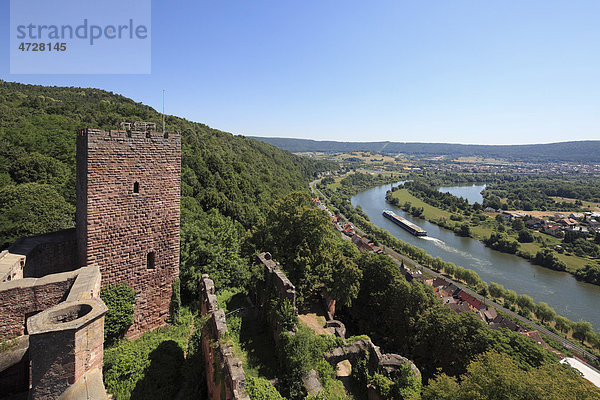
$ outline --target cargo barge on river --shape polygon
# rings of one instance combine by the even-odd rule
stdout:
[[[426,236],[427,232],[423,229],[411,222],[399,216],[392,211],[388,210],[383,210],[383,216],[392,221],[410,233],[416,236]]]

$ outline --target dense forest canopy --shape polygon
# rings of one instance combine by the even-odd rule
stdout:
[[[319,141],[304,139],[280,138],[251,137],[292,152],[326,152],[330,153],[364,151],[385,154],[396,154],[400,153],[417,156],[449,156],[453,158],[476,156],[486,158],[495,158],[515,161],[538,162],[576,162],[595,163],[600,162],[600,141],[579,141],[544,144],[518,145],[473,145],[438,143],[426,143],[392,142],[387,141],[379,142],[353,142]]]

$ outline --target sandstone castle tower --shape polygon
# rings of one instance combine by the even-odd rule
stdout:
[[[77,190],[76,225],[79,266],[98,265],[102,276],[102,286],[125,282],[137,292],[133,324],[127,333],[128,337],[136,337],[145,331],[163,324],[168,316],[172,282],[178,277],[179,255],[181,143],[180,133],[158,133],[152,123],[121,123],[118,130],[85,129],[77,133]]]

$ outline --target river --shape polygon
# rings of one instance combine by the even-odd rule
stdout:
[[[450,231],[411,215],[385,202],[385,194],[393,185],[387,184],[360,193],[351,198],[351,203],[355,206],[360,205],[374,224],[387,230],[397,238],[426,250],[431,255],[475,271],[486,283],[491,281],[501,284],[507,289],[515,290],[519,294],[526,294],[532,297],[535,302],[545,301],[560,314],[574,321],[583,320],[591,322],[595,330],[600,330],[600,314],[597,309],[600,302],[600,286],[580,282],[568,273],[553,271],[530,263],[519,257],[489,249],[480,241],[470,238],[459,237]],[[427,237],[416,237],[382,216],[383,209],[389,209],[420,226],[428,232]],[[470,202],[481,201],[480,191],[485,187],[480,185],[447,187],[440,190],[467,198]]]
[[[438,190],[441,192],[447,192],[457,197],[462,197],[467,200],[471,204],[477,202],[482,205],[483,201],[483,197],[481,193],[486,186],[485,184],[481,185],[474,184],[469,186],[460,186],[440,187]]]

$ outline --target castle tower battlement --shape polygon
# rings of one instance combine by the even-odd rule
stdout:
[[[172,282],[178,277],[179,255],[180,204],[181,138],[179,133],[156,133],[154,124],[142,123],[125,124],[116,130],[85,129],[77,133],[77,192],[76,223],[79,266],[98,264],[102,275],[102,285],[128,283],[137,293],[133,325],[127,333],[128,337],[135,337],[147,330],[164,324],[168,316]]]

